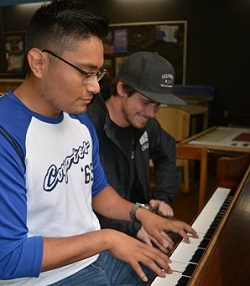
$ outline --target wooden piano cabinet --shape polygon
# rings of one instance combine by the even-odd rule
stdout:
[[[209,245],[203,258],[198,265],[194,275],[189,282],[187,286],[243,286],[250,285],[250,222],[250,167],[249,167],[233,198],[233,200],[211,242]]]

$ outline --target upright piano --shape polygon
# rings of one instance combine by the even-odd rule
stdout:
[[[170,265],[174,272],[164,278],[157,277],[152,281],[148,285],[157,286],[187,285],[190,286],[242,286],[250,285],[250,167],[249,167],[237,189],[233,190],[218,187],[214,193],[192,225],[199,235],[199,239],[195,239],[191,237],[191,242],[189,245],[182,240],[170,256],[172,262]]]

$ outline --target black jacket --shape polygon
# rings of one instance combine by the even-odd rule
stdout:
[[[138,179],[143,187],[144,201],[139,202],[146,203],[152,198],[160,200],[170,204],[177,193],[180,181],[179,173],[176,166],[176,147],[174,138],[163,130],[155,119],[150,119],[144,129],[136,129],[134,134],[135,144],[135,162]],[[129,200],[127,188],[131,188],[133,183],[130,179],[129,172],[129,166],[127,157],[111,129],[109,114],[101,94],[94,96],[93,102],[87,107],[87,113],[95,126],[99,140],[100,146],[100,158],[109,183],[122,197]],[[102,228],[111,228],[119,230],[133,236],[136,235],[138,228],[133,223],[108,219],[101,216],[99,217]],[[153,194],[150,188],[149,159],[153,159],[156,171],[156,186]]]

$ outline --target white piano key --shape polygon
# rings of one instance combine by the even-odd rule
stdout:
[[[196,250],[198,249],[198,247],[202,240],[200,237],[196,239],[197,238],[190,237],[190,244],[187,243],[183,241],[181,242],[171,256],[170,259],[174,262],[184,263],[188,264]],[[171,262],[170,266],[172,270],[180,271],[179,270],[181,269],[175,269],[174,264],[172,263]]]
[[[203,234],[207,232],[207,230],[213,221],[218,212],[218,209],[217,211],[213,208],[209,208],[207,209],[203,209],[199,216],[192,225],[192,227],[197,231],[195,232],[203,233]]]
[[[166,277],[164,278],[156,277],[156,278],[151,285],[156,286],[167,286],[165,285],[171,286],[176,285],[178,281],[182,276],[182,274],[177,272],[173,272],[172,274],[166,274]]]
[[[231,190],[227,188],[218,187],[208,202],[206,206],[209,206],[210,204],[217,205],[221,206],[225,200]]]
[[[173,262],[169,264],[169,265],[174,272],[176,272],[183,273],[186,268],[188,264],[188,262],[184,263],[173,261]]]
[[[195,221],[192,225],[192,226],[197,232],[202,233],[206,233],[206,232],[216,216],[220,208],[223,204],[230,191],[230,189],[224,188],[217,188],[216,192],[215,192],[201,212]]]

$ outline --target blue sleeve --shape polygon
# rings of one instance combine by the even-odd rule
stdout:
[[[92,138],[93,148],[92,158],[93,164],[93,168],[94,180],[92,190],[92,198],[96,195],[106,187],[109,186],[106,176],[106,175],[100,161],[99,152],[99,143],[97,135],[94,126],[87,115],[83,114],[82,116],[79,116],[81,121],[88,127],[90,133]]]
[[[41,270],[43,250],[43,240],[41,236],[33,237],[28,237],[27,234],[28,230],[26,225],[27,215],[27,207],[25,175],[25,170],[23,165],[19,156],[10,143],[1,135],[0,136],[0,211],[0,279],[9,279],[25,277],[35,277],[39,276]]]

